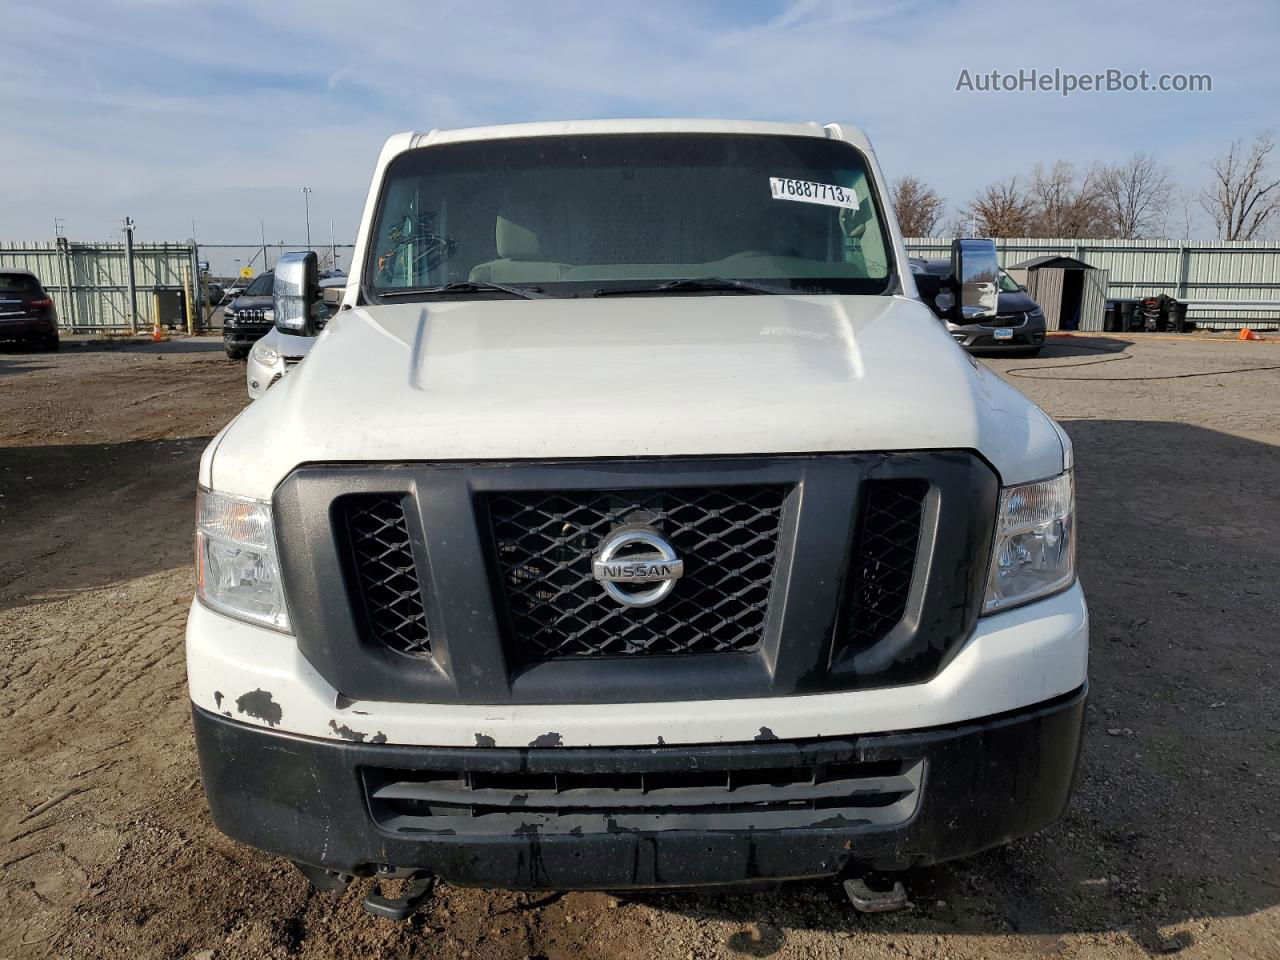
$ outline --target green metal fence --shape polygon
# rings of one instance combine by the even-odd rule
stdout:
[[[0,267],[18,267],[34,272],[55,301],[62,329],[78,332],[114,332],[150,328],[156,318],[153,314],[153,291],[182,291],[185,271],[189,274],[195,261],[190,243],[133,244],[137,318],[131,318],[126,249],[124,243],[84,243],[60,239],[55,242],[0,242]],[[160,316],[161,323],[186,322],[180,316]]]
[[[1057,254],[1072,256],[1109,271],[1109,297],[1143,297],[1166,293],[1180,300],[1280,300],[1280,242],[1177,243],[1166,241],[1101,240],[1021,238],[996,240],[1002,263],[1007,267],[1038,255]],[[34,271],[55,300],[62,328],[79,332],[114,332],[150,328],[153,322],[153,291],[182,291],[185,275],[203,254],[187,243],[134,244],[137,316],[131,324],[126,250],[123,243],[83,243],[60,238],[55,242],[0,242],[0,266],[17,266]],[[1192,310],[1189,316],[1203,325],[1280,324],[1275,309],[1217,314],[1210,310]],[[951,238],[907,238],[907,250],[912,256],[948,257]],[[212,244],[205,252],[216,260],[232,262],[239,248]],[[261,246],[241,244],[246,259]],[[350,255],[350,245],[342,245],[342,266]],[[161,323],[181,322],[182,318],[164,316]],[[281,245],[269,245],[278,254]]]
[[[1042,255],[1067,255],[1109,272],[1108,297],[1144,297],[1167,294],[1181,301],[1211,300],[1280,301],[1280,242],[1251,242],[1235,241],[1182,243],[1154,240],[1104,240],[1020,238],[996,240],[1001,264],[1007,268],[1025,260]],[[1207,309],[1189,311],[1188,317],[1204,326],[1234,327],[1252,321],[1261,327],[1280,323],[1280,317],[1274,307],[1258,310],[1219,312]],[[951,238],[913,238],[905,240],[909,255],[931,258],[949,257]]]

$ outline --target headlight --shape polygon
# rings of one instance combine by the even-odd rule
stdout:
[[[1044,316],[1043,308],[1038,307],[1027,312],[1027,317],[1030,319],[1042,319]]]
[[[984,604],[984,614],[1027,602],[1066,589],[1075,578],[1074,497],[1073,473],[1068,471],[1052,479],[1006,488],[1001,493],[994,549]]]
[[[196,539],[197,595],[209,607],[241,619],[285,632],[289,629],[274,541],[271,509],[268,503],[199,490],[197,496],[197,528]]]
[[[265,365],[273,365],[280,357],[279,351],[260,340],[253,348],[253,356],[259,362]]]
[[[224,309],[223,320],[224,325],[234,325],[237,321],[237,316],[235,312],[229,308]]]

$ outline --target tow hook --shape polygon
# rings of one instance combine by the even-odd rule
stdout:
[[[861,913],[873,913],[890,912],[902,909],[908,902],[905,888],[902,882],[895,880],[889,889],[873,889],[868,883],[868,877],[858,877],[843,880],[843,888],[854,908]]]
[[[353,878],[351,875],[325,869],[294,861],[294,865],[302,872],[316,890],[337,896],[341,896],[347,889]]]
[[[376,883],[372,891],[366,896],[363,905],[367,913],[397,921],[403,921],[412,915],[433,890],[435,879],[433,875],[417,870],[409,875],[409,883],[402,895],[396,899],[383,896],[380,885]]]

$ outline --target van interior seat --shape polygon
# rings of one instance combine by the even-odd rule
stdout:
[[[570,265],[547,259],[543,251],[543,240],[537,227],[533,206],[507,208],[497,215],[495,223],[495,242],[497,259],[475,265],[469,273],[469,280],[480,282],[521,283],[550,282],[560,279]]]

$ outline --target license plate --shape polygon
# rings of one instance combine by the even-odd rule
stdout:
[[[1014,333],[1011,329],[996,329],[994,332],[994,339],[998,341],[1003,340],[1012,340]]]

